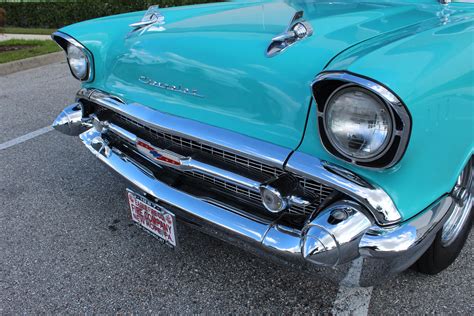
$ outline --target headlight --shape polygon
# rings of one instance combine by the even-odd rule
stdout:
[[[321,143],[328,152],[340,159],[358,166],[376,169],[386,169],[392,167],[401,160],[407,148],[410,137],[412,123],[410,114],[406,106],[397,95],[382,84],[367,78],[350,73],[333,71],[320,73],[312,83],[313,98],[316,104],[318,126]]]
[[[89,70],[89,62],[88,58],[82,49],[71,44],[67,48],[67,56],[69,65],[72,73],[76,78],[80,80],[84,80],[87,78]]]
[[[73,76],[77,79],[84,82],[90,82],[94,80],[94,74],[93,55],[88,49],[75,39],[68,35],[64,33],[58,31],[52,34],[52,39],[66,52],[69,67]]]
[[[341,87],[330,96],[325,107],[324,121],[326,133],[330,142],[340,154],[350,159],[362,160],[368,160],[373,159],[383,153],[392,139],[393,121],[391,113],[384,102],[377,96],[369,91],[354,85],[350,85]]]

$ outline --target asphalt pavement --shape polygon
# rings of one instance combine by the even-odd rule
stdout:
[[[473,239],[472,232],[460,257],[448,270],[436,276],[427,276],[408,271],[375,288],[348,289],[264,260],[225,243],[182,226],[178,226],[179,248],[171,250],[132,224],[125,198],[126,183],[100,163],[74,138],[45,129],[65,106],[72,102],[80,84],[70,76],[67,64],[57,63],[46,66],[0,77],[0,149],[0,173],[0,314],[61,313],[273,313],[305,313],[406,314],[447,313],[474,315],[472,270],[473,254]]]

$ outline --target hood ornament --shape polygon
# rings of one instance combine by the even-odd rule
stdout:
[[[312,26],[308,22],[303,19],[304,11],[297,11],[294,15],[285,31],[272,39],[272,41],[267,49],[266,53],[267,57],[272,57],[276,55],[297,42],[306,38],[313,34],[313,30]]]
[[[133,33],[139,31],[141,36],[144,32],[148,30],[157,31],[163,31],[166,29],[162,26],[165,24],[165,18],[159,11],[159,5],[154,5],[149,7],[142,19],[138,22],[130,24],[130,27],[135,28],[130,32]]]

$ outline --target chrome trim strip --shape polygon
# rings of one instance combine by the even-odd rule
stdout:
[[[325,163],[317,158],[300,152],[295,152],[290,157],[285,167],[287,171],[309,178],[333,188],[350,196],[364,205],[372,214],[375,218],[378,224],[383,226],[400,222],[402,218],[398,210],[389,195],[383,190],[372,185],[365,186],[360,183],[353,182],[325,168]],[[347,175],[351,171],[346,171]],[[355,174],[354,178],[359,178]]]
[[[317,100],[314,89],[314,85],[320,82],[330,80],[334,80],[342,82],[349,83],[362,87],[374,93],[385,101],[386,104],[392,112],[400,118],[403,126],[401,131],[396,130],[394,123],[393,125],[393,130],[388,149],[393,145],[393,141],[396,136],[400,136],[400,144],[399,144],[395,155],[392,160],[382,168],[389,168],[399,162],[405,151],[409,141],[411,130],[411,117],[401,100],[383,85],[359,76],[345,72],[324,72],[319,74],[311,84],[311,89],[314,99]],[[358,162],[370,163],[371,161],[375,161],[381,157],[378,156],[373,158],[364,160],[353,159],[353,163]],[[371,168],[373,167],[358,164],[358,166],[365,168]],[[318,108],[318,115],[324,115],[324,111],[320,113]],[[321,138],[321,142],[325,148],[326,146]],[[326,150],[332,154],[330,150]],[[339,154],[346,156],[342,153]]]
[[[59,31],[55,31],[51,36],[52,40],[53,40],[65,51],[66,59],[68,58],[67,53],[67,47],[64,42],[66,42],[77,47],[82,50],[87,57],[88,65],[88,72],[87,77],[83,79],[77,78],[71,69],[70,70],[72,75],[77,79],[83,82],[89,82],[93,81],[94,77],[94,61],[92,53],[82,44],[72,37],[66,34]],[[70,69],[69,62],[67,63]]]
[[[110,109],[139,122],[144,125],[171,133],[197,141],[251,159],[258,160],[271,166],[283,169],[284,162],[291,152],[290,149],[282,147],[234,132],[205,124],[196,121],[175,116],[158,111],[137,103],[128,104],[116,98],[98,90],[88,89],[82,89],[78,92],[77,99],[84,98]]]
[[[107,128],[107,129],[116,135],[124,139],[128,142],[134,145],[136,145],[138,139],[136,135],[112,123],[107,123],[105,124]]]

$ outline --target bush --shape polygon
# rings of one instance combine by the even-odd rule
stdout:
[[[6,13],[5,9],[1,8],[0,9],[0,27],[4,27],[6,22]]]
[[[216,2],[216,0],[162,0],[158,1],[154,0],[132,0],[128,1],[106,0],[78,0],[67,2],[26,2],[4,3],[2,5],[8,13],[8,26],[34,28],[57,28],[74,23],[94,18],[122,13],[144,10],[151,5],[158,3],[162,8],[173,6],[200,3]]]

